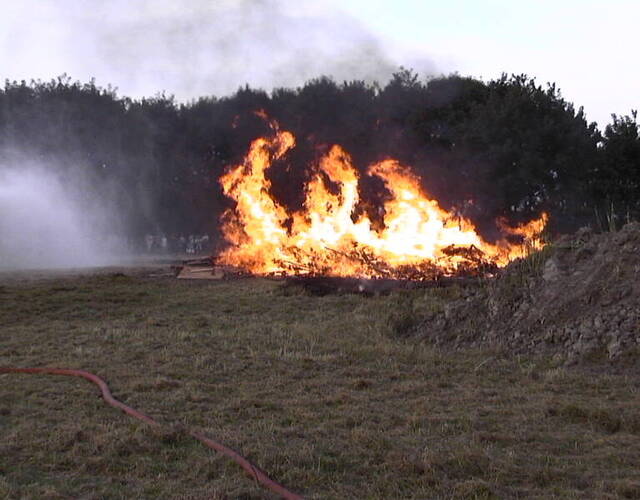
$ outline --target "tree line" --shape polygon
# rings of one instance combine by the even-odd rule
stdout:
[[[548,211],[553,232],[571,231],[588,223],[597,228],[640,216],[640,138],[636,112],[613,118],[603,131],[586,121],[583,110],[566,101],[554,84],[542,85],[526,75],[506,75],[488,82],[455,74],[422,80],[415,72],[402,68],[384,85],[354,81],[339,83],[327,77],[317,78],[298,88],[278,88],[269,93],[246,85],[229,97],[203,97],[184,104],[165,94],[139,100],[118,96],[115,88],[74,81],[65,75],[50,81],[6,81],[0,92],[0,164],[10,164],[25,155],[70,177],[83,176],[91,192],[108,192],[111,201],[126,213],[130,235],[150,233],[179,234],[207,233],[217,235],[220,214],[231,203],[223,196],[217,180],[229,165],[240,162],[253,138],[269,133],[268,124],[254,112],[261,109],[297,136],[297,147],[269,171],[274,197],[292,209],[300,208],[304,195],[302,187],[310,175],[309,165],[333,144],[342,145],[362,172],[372,162],[393,156],[421,176],[426,191],[438,199],[444,209],[454,209],[471,219],[489,239],[495,233],[495,218],[523,221]],[[388,193],[376,178],[362,176],[362,209],[373,213]]]

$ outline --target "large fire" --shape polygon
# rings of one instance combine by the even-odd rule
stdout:
[[[436,201],[427,197],[420,185],[419,179],[406,167],[390,159],[371,165],[365,175],[380,177],[391,196],[383,205],[383,227],[375,227],[366,213],[355,217],[359,200],[359,175],[346,152],[337,144],[320,160],[306,189],[304,207],[301,211],[291,213],[271,195],[271,185],[265,174],[274,160],[280,158],[295,146],[294,134],[279,129],[274,122],[272,136],[254,140],[243,163],[231,168],[220,180],[225,194],[236,201],[235,209],[226,211],[223,217],[223,234],[231,246],[217,258],[219,263],[236,266],[256,274],[290,274],[425,279],[465,272],[481,272],[506,265],[510,261],[542,246],[540,235],[546,223],[547,215],[517,227],[510,227],[503,221],[498,221],[504,237],[495,243],[484,241],[467,219],[443,210]],[[330,190],[325,182],[325,177],[334,185]]]

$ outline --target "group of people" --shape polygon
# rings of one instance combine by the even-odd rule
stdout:
[[[181,254],[193,255],[210,252],[211,250],[210,238],[208,234],[194,235],[171,235],[159,234],[155,235],[151,234],[146,234],[144,238],[145,248],[146,253]]]

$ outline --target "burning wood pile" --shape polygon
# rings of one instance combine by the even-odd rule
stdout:
[[[295,147],[295,138],[290,132],[280,130],[275,122],[271,122],[272,135],[254,140],[243,163],[230,167],[220,180],[224,193],[235,202],[235,207],[226,211],[222,218],[222,232],[229,246],[211,262],[209,278],[235,272],[266,276],[308,278],[324,277],[406,281],[430,281],[457,276],[476,277],[490,275],[513,260],[543,246],[540,235],[547,221],[547,215],[515,227],[502,220],[495,222],[502,237],[493,242],[485,241],[467,218],[445,210],[425,193],[419,178],[407,167],[392,159],[387,159],[369,166],[365,174],[381,180],[386,190],[383,203],[376,208],[381,220],[375,220],[361,207],[360,176],[349,155],[336,144],[310,168],[309,181],[305,187],[303,208],[296,211],[289,210],[273,196],[268,171],[273,162],[282,158]],[[196,277],[197,271],[188,271],[189,277]]]
[[[285,287],[300,287],[314,295],[325,295],[331,293],[359,293],[367,295],[385,294],[394,290],[433,287],[442,287],[473,282],[497,270],[497,266],[481,261],[476,261],[477,265],[470,264],[454,276],[444,276],[439,268],[428,263],[418,266],[411,266],[397,271],[387,270],[369,261],[362,261],[361,265],[371,265],[371,270],[380,274],[372,278],[367,278],[332,276],[330,270],[322,269],[317,270],[305,269],[293,265],[289,268],[291,272],[266,275],[269,279],[282,280]],[[189,260],[174,268],[177,279],[202,280],[235,280],[252,276],[253,275],[238,267],[217,264],[215,257]],[[355,259],[361,257],[355,254],[347,257]]]

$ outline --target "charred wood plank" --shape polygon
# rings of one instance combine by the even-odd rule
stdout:
[[[289,276],[284,278],[283,288],[300,287],[311,295],[322,296],[330,294],[348,294],[381,295],[389,294],[394,291],[429,288],[441,288],[453,286],[467,286],[478,283],[478,277],[442,277],[438,279],[420,281],[383,278],[372,279],[362,278],[319,276]]]

